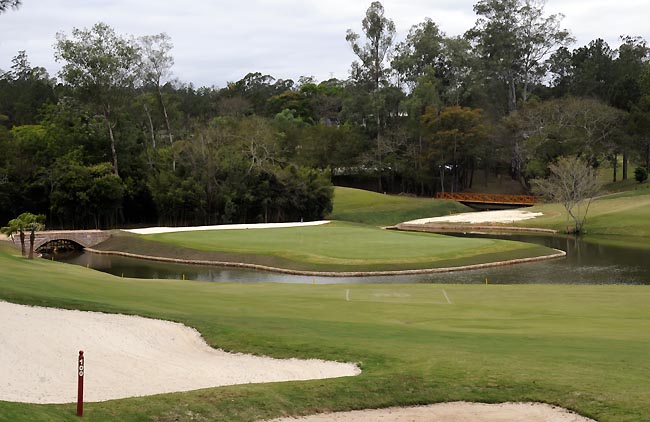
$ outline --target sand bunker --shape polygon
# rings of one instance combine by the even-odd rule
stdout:
[[[447,216],[443,217],[427,218],[409,221],[402,224],[417,224],[440,223],[468,223],[472,224],[489,223],[511,223],[517,221],[532,219],[544,215],[541,213],[535,213],[527,211],[517,210],[499,210],[497,211],[488,211],[464,213]]]
[[[86,362],[85,399],[90,402],[238,384],[330,378],[357,375],[361,370],[354,364],[316,360],[280,359],[228,353],[208,347],[196,330],[177,323],[131,316],[24,306],[0,301],[0,400],[18,402],[41,403],[66,403],[76,401],[76,362],[79,350],[84,350]]]
[[[455,402],[406,408],[394,408],[334,413],[309,416],[298,418],[287,418],[275,419],[271,422],[382,422],[477,422],[497,422],[514,421],[537,422],[594,422],[594,421],[561,408],[539,403],[513,403],[491,404]]]
[[[293,227],[312,226],[327,224],[329,221],[322,220],[324,221],[303,222],[285,223],[269,223],[247,224],[238,224],[220,225],[185,227],[157,227],[123,230],[124,231],[137,234],[152,234],[169,233],[193,231],[222,230],[260,229]]]

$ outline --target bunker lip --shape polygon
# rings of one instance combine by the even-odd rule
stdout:
[[[91,402],[195,390],[229,385],[333,378],[359,375],[361,371],[356,364],[310,359],[281,359],[226,352],[210,347],[196,330],[179,323],[128,315],[26,306],[0,301],[0,319],[4,323],[0,351],[0,400],[6,401],[43,404],[76,402],[77,378],[76,363],[79,350],[83,350],[85,359],[85,400]]]
[[[512,420],[532,422],[596,422],[591,419],[582,416],[563,408],[542,403],[501,403],[495,404],[460,402],[449,402],[425,406],[405,407],[395,407],[383,409],[371,409],[296,417],[279,418],[266,422],[372,422],[383,420],[394,422],[428,422],[433,420],[443,422],[474,422],[478,420],[485,422],[501,422],[507,420]]]
[[[118,251],[107,251],[97,250],[90,248],[83,249],[88,252],[104,255],[111,255],[171,263],[210,266],[232,268],[241,268],[304,276],[331,277],[358,277],[381,276],[415,275],[424,274],[445,273],[489,268],[561,258],[566,257],[566,252],[558,249],[552,249],[555,253],[547,255],[484,263],[450,267],[404,270],[370,271],[344,271],[338,272],[293,270],[279,267],[274,267],[248,263],[221,261],[180,259],[174,258],[144,255]]]
[[[170,227],[154,227],[135,229],[122,229],[122,231],[137,234],[145,235],[152,234],[175,233],[180,232],[201,231],[224,230],[268,229],[279,228],[318,226],[330,223],[330,220],[318,220],[320,221],[300,222],[274,223],[237,224],[216,225],[206,226]]]

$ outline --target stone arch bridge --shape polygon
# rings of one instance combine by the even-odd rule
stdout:
[[[49,243],[61,241],[68,241],[73,242],[85,248],[92,247],[110,238],[110,231],[94,230],[62,230],[60,231],[43,231],[35,233],[35,237],[34,248],[35,250]],[[29,234],[26,232],[26,242],[29,238]]]

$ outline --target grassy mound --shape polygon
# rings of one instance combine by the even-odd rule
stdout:
[[[373,192],[350,188],[336,187],[334,193],[333,210],[329,218],[336,220],[354,222],[378,226],[388,226],[415,219],[440,216],[464,212],[469,212],[473,209],[453,201],[445,201],[426,198],[415,198],[406,196],[384,195]]]
[[[451,267],[554,254],[553,249],[525,243],[488,239],[459,238],[425,233],[411,233],[383,230],[378,228],[341,222],[335,222],[319,226],[266,229],[199,231],[136,236],[130,235],[117,235],[98,247],[104,250],[116,250],[144,255],[176,258],[248,263],[304,271],[383,271]]]
[[[316,358],[360,362],[364,373],[357,377],[326,380],[234,386],[188,392],[86,404],[84,418],[95,422],[122,421],[181,421],[212,420],[244,422],[285,415],[461,400],[486,402],[541,401],[566,407],[598,420],[618,422],[647,420],[650,409],[650,362],[646,357],[650,346],[650,290],[645,287],[624,286],[370,285],[316,285],[240,284],[124,279],[80,267],[43,260],[27,261],[4,249],[0,249],[0,298],[20,303],[140,315],[178,321],[198,329],[209,344],[229,350],[283,357]],[[15,422],[61,421],[74,419],[75,405],[35,405],[0,402],[0,420]],[[87,352],[88,388],[92,387],[92,353]]]

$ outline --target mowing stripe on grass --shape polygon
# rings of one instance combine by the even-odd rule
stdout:
[[[452,304],[452,303],[449,298],[445,290],[443,288],[442,291],[446,299],[448,304]]]

